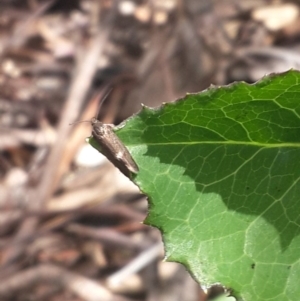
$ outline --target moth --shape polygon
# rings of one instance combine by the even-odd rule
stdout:
[[[137,165],[126,147],[119,138],[114,131],[112,126],[101,122],[95,118],[92,118],[91,122],[92,128],[92,134],[93,138],[97,141],[101,148],[101,152],[124,174],[129,177],[131,172],[135,174],[138,173],[139,169]]]
[[[100,147],[100,151],[125,175],[129,178],[131,173],[137,174],[139,170],[137,165],[126,147],[119,138],[114,131],[114,127],[112,125],[106,124],[100,121],[95,117],[88,121],[80,121],[75,123],[86,122],[91,122],[92,130],[92,136],[97,143]],[[100,103],[100,108],[103,103],[112,90],[112,88],[107,88],[103,90],[107,92],[102,99]],[[94,97],[101,98],[102,94],[101,92]]]

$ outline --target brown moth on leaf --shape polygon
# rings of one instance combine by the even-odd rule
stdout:
[[[121,141],[115,133],[112,126],[101,122],[95,118],[92,118],[91,122],[92,128],[92,134],[93,138],[97,141],[101,148],[101,152],[124,174],[129,177],[131,172],[136,174],[139,170],[137,165],[129,152],[126,147]]]

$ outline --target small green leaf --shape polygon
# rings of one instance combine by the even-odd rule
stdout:
[[[139,167],[140,171],[134,178],[135,182],[149,198],[149,213],[145,223],[159,228],[163,235],[167,260],[183,263],[200,283],[207,285],[219,283],[232,290],[234,296],[246,301],[299,301],[300,291],[300,123],[300,72],[290,71],[280,75],[271,75],[255,84],[237,83],[224,87],[213,87],[201,93],[188,95],[182,100],[164,105],[157,109],[143,108],[139,114],[127,121],[126,126],[118,130],[117,134],[128,148]]]

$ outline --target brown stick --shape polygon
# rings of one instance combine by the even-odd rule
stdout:
[[[99,229],[80,225],[76,224],[71,224],[65,228],[69,233],[76,234],[83,237],[95,239],[101,241],[107,245],[134,250],[138,250],[143,248],[145,244],[135,242],[131,238],[116,231],[108,228],[103,228]]]
[[[113,295],[110,291],[98,283],[92,280],[54,265],[48,264],[45,264],[28,269],[15,275],[0,283],[0,295],[1,299],[7,297],[12,296],[23,290],[28,289],[40,283],[47,282],[56,286],[67,289],[86,301],[110,301],[114,300],[119,301],[125,301],[126,299]]]

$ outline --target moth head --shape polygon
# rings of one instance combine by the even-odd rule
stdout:
[[[92,134],[97,137],[103,137],[108,134],[108,129],[106,124],[104,124],[95,118],[94,117],[91,121],[92,127]]]
[[[103,123],[101,122],[97,119],[94,117],[91,119],[91,125],[93,126],[100,123],[101,124]]]

